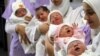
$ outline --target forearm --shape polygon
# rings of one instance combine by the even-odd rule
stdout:
[[[8,34],[11,34],[16,32],[16,28],[17,24],[12,24],[8,21],[6,21],[5,30]]]
[[[45,42],[46,51],[48,55],[49,56],[54,56],[54,48],[52,44],[46,39]]]

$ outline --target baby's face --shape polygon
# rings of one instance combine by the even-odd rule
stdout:
[[[63,23],[63,19],[61,14],[59,12],[55,12],[51,14],[50,17],[50,22],[53,24],[59,25],[59,24]]]
[[[85,43],[84,45],[81,41],[77,40],[72,42],[71,42],[68,47],[68,53],[75,55],[80,55],[86,50]]]
[[[27,14],[27,10],[24,8],[18,8],[20,9],[16,10],[15,15],[18,17],[22,17],[26,15]]]
[[[59,37],[73,37],[71,36],[75,33],[74,32],[73,28],[67,25],[64,25],[61,29],[59,35]]]
[[[38,20],[43,22],[46,21],[47,21],[48,15],[49,13],[45,11],[42,10],[44,9],[41,9],[36,12],[36,16]]]

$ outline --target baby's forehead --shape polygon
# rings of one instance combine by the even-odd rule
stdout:
[[[70,44],[81,43],[81,41],[79,40],[75,40],[70,43]]]
[[[70,26],[68,25],[64,25],[60,28],[70,28]]]
[[[60,12],[54,12],[50,14],[52,15],[56,15],[57,14],[61,15]]]

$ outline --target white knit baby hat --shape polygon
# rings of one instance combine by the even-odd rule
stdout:
[[[20,8],[25,8],[24,4],[23,4],[22,0],[17,0],[13,3],[12,4],[12,10],[15,11]]]
[[[71,42],[78,40],[84,43],[83,40],[75,38],[76,37],[73,37],[69,38],[66,42],[64,46],[64,50],[67,56],[68,51],[68,47]]]

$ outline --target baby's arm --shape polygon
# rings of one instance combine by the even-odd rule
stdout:
[[[80,28],[76,26],[74,26],[74,32],[73,37],[75,37],[79,39],[84,39],[85,41],[85,35],[84,31]]]

